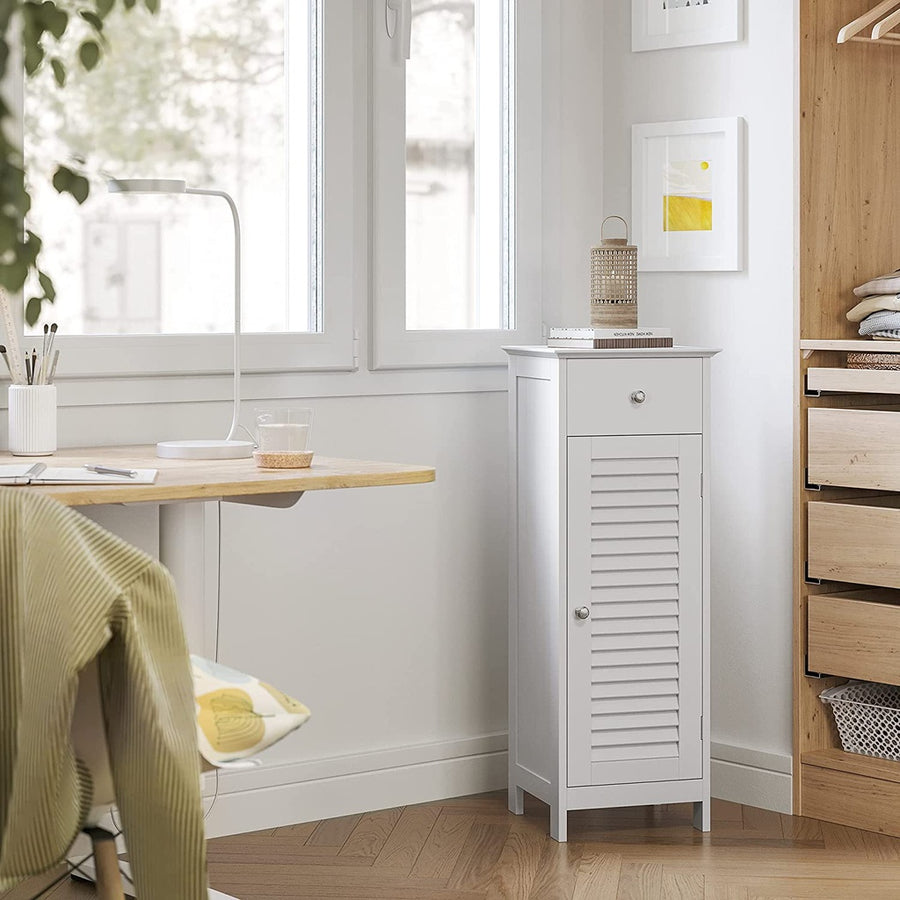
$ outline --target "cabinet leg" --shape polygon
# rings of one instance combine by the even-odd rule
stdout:
[[[509,811],[516,815],[524,815],[524,789],[514,784],[510,784],[508,794],[508,805]]]
[[[694,802],[693,807],[693,827],[698,830],[704,832],[709,832],[711,828],[711,800],[707,800]]]
[[[567,842],[567,810],[558,806],[550,806],[550,837],[561,843]]]

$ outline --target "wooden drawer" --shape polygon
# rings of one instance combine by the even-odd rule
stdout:
[[[631,358],[599,361],[570,359],[567,364],[567,431],[569,435],[681,434],[702,432],[702,359]],[[644,402],[635,402],[633,394],[643,392]]]
[[[900,491],[900,412],[844,409],[810,408],[808,412],[808,480],[814,484]]]
[[[836,392],[867,393],[900,394],[900,370],[889,370],[810,367],[807,371],[807,387],[811,390]]]
[[[897,781],[864,776],[854,772],[802,764],[802,815],[808,817],[884,834],[900,836],[900,785]],[[845,896],[854,896],[854,892],[850,890]],[[888,765],[893,763],[877,760]]]
[[[852,678],[896,684],[900,684],[900,591],[872,590],[810,596],[808,603],[808,664],[811,671]]]
[[[827,580],[900,588],[900,496],[889,496],[862,501],[830,502],[808,502],[808,566],[810,576]]]

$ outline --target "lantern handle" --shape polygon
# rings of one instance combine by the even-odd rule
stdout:
[[[629,229],[628,224],[623,217],[616,215],[606,216],[601,225],[601,241],[604,240],[603,231],[607,222],[611,219],[617,219],[622,222],[625,227],[626,234],[625,241],[628,242],[629,238]]]

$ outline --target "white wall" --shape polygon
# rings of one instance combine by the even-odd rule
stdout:
[[[367,372],[367,341],[361,340],[359,373],[245,377],[245,397],[299,397],[315,408],[314,446],[319,454],[422,463],[438,469],[435,484],[309,493],[290,511],[223,504],[221,520],[222,583],[219,637],[219,660],[259,674],[310,705],[314,716],[300,731],[266,754],[264,770],[221,776],[211,833],[250,829],[505,787],[506,778],[507,680],[506,371]],[[575,294],[588,298],[587,252],[599,233],[600,157],[601,9],[595,0],[529,0],[543,15],[540,104],[542,110],[540,210],[530,206],[533,239],[523,242],[528,283],[520,285],[522,296],[543,296],[545,322],[560,323],[563,297]],[[227,402],[171,403],[174,395],[211,379],[161,380],[107,387],[61,383],[60,444],[149,443],[163,438],[219,435],[228,425]],[[365,336],[369,317],[365,155],[357,145],[357,257],[352,260],[356,327]],[[155,524],[153,515],[106,508],[102,521],[152,549]],[[90,396],[105,406],[69,406]],[[222,397],[228,397],[228,380],[216,379]],[[244,421],[254,403],[247,399]]]
[[[289,510],[221,505],[221,585],[217,659],[255,674],[307,703],[314,715],[302,729],[265,754],[262,771],[222,775],[210,833],[226,833],[499,788],[505,784],[507,551],[506,508],[506,395],[499,391],[309,399],[316,413],[314,446],[320,455],[419,463],[437,467],[434,484],[311,492]],[[61,410],[60,431],[67,445],[152,441],[171,434],[217,434],[227,427],[229,409],[223,404],[158,405]],[[104,524],[153,553],[158,529],[155,506],[130,508],[104,507],[90,512]]]
[[[603,99],[606,80],[603,63],[603,5],[595,0],[543,0],[544,34],[542,168],[542,288],[545,326],[557,326],[585,321],[581,311],[589,309],[589,248],[599,242],[604,184]],[[613,71],[613,84],[618,79]]]
[[[640,324],[671,326],[677,342],[720,347],[724,350],[713,362],[712,507],[712,714],[714,795],[787,810],[790,802],[791,705],[792,540],[791,525],[794,252],[795,4],[781,0],[747,0],[744,42],[640,53],[630,52],[630,2],[605,0],[603,127],[604,131],[604,213],[631,216],[631,124],[724,116],[743,116],[747,122],[747,259],[743,273],[646,273],[639,280]]]
[[[328,455],[427,463],[438,470],[435,484],[309,493],[289,511],[223,506],[223,612],[219,640],[220,658],[257,673],[303,698],[316,713],[306,728],[271,753],[275,762],[501,733],[506,729],[506,558],[505,395],[490,393],[316,401],[321,451]]]
[[[311,722],[267,756],[265,771],[223,777],[212,831],[261,827],[274,816],[288,822],[505,786],[506,709],[506,401],[502,373],[369,373],[364,339],[360,373],[245,379],[247,394],[305,397],[317,409],[316,451],[326,454],[415,462],[437,466],[436,484],[307,494],[293,510],[222,507],[223,578],[220,659],[258,673],[304,700],[314,710]],[[793,286],[793,5],[776,0],[752,0],[746,43],[631,55],[628,4],[622,0],[543,0],[541,252],[528,266],[541,285],[547,324],[586,321],[588,305],[588,254],[604,212],[630,214],[630,125],[635,122],[740,114],[748,119],[749,253],[744,273],[641,276],[641,321],[672,326],[678,341],[724,347],[713,365],[713,729],[720,795],[783,808],[790,739],[792,290]],[[227,403],[141,403],[62,409],[60,439],[66,445],[143,442],[220,433],[229,421]],[[361,225],[355,269],[357,327],[366,334],[368,310],[365,226]],[[159,398],[171,396],[171,379],[158,384]],[[145,514],[137,524],[152,531]]]

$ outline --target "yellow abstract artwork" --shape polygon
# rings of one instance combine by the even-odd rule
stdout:
[[[713,231],[712,166],[708,160],[686,160],[666,163],[664,174],[663,209],[663,230],[667,232]]]
[[[705,198],[673,195],[664,195],[663,200],[663,231],[712,231],[712,201]]]

